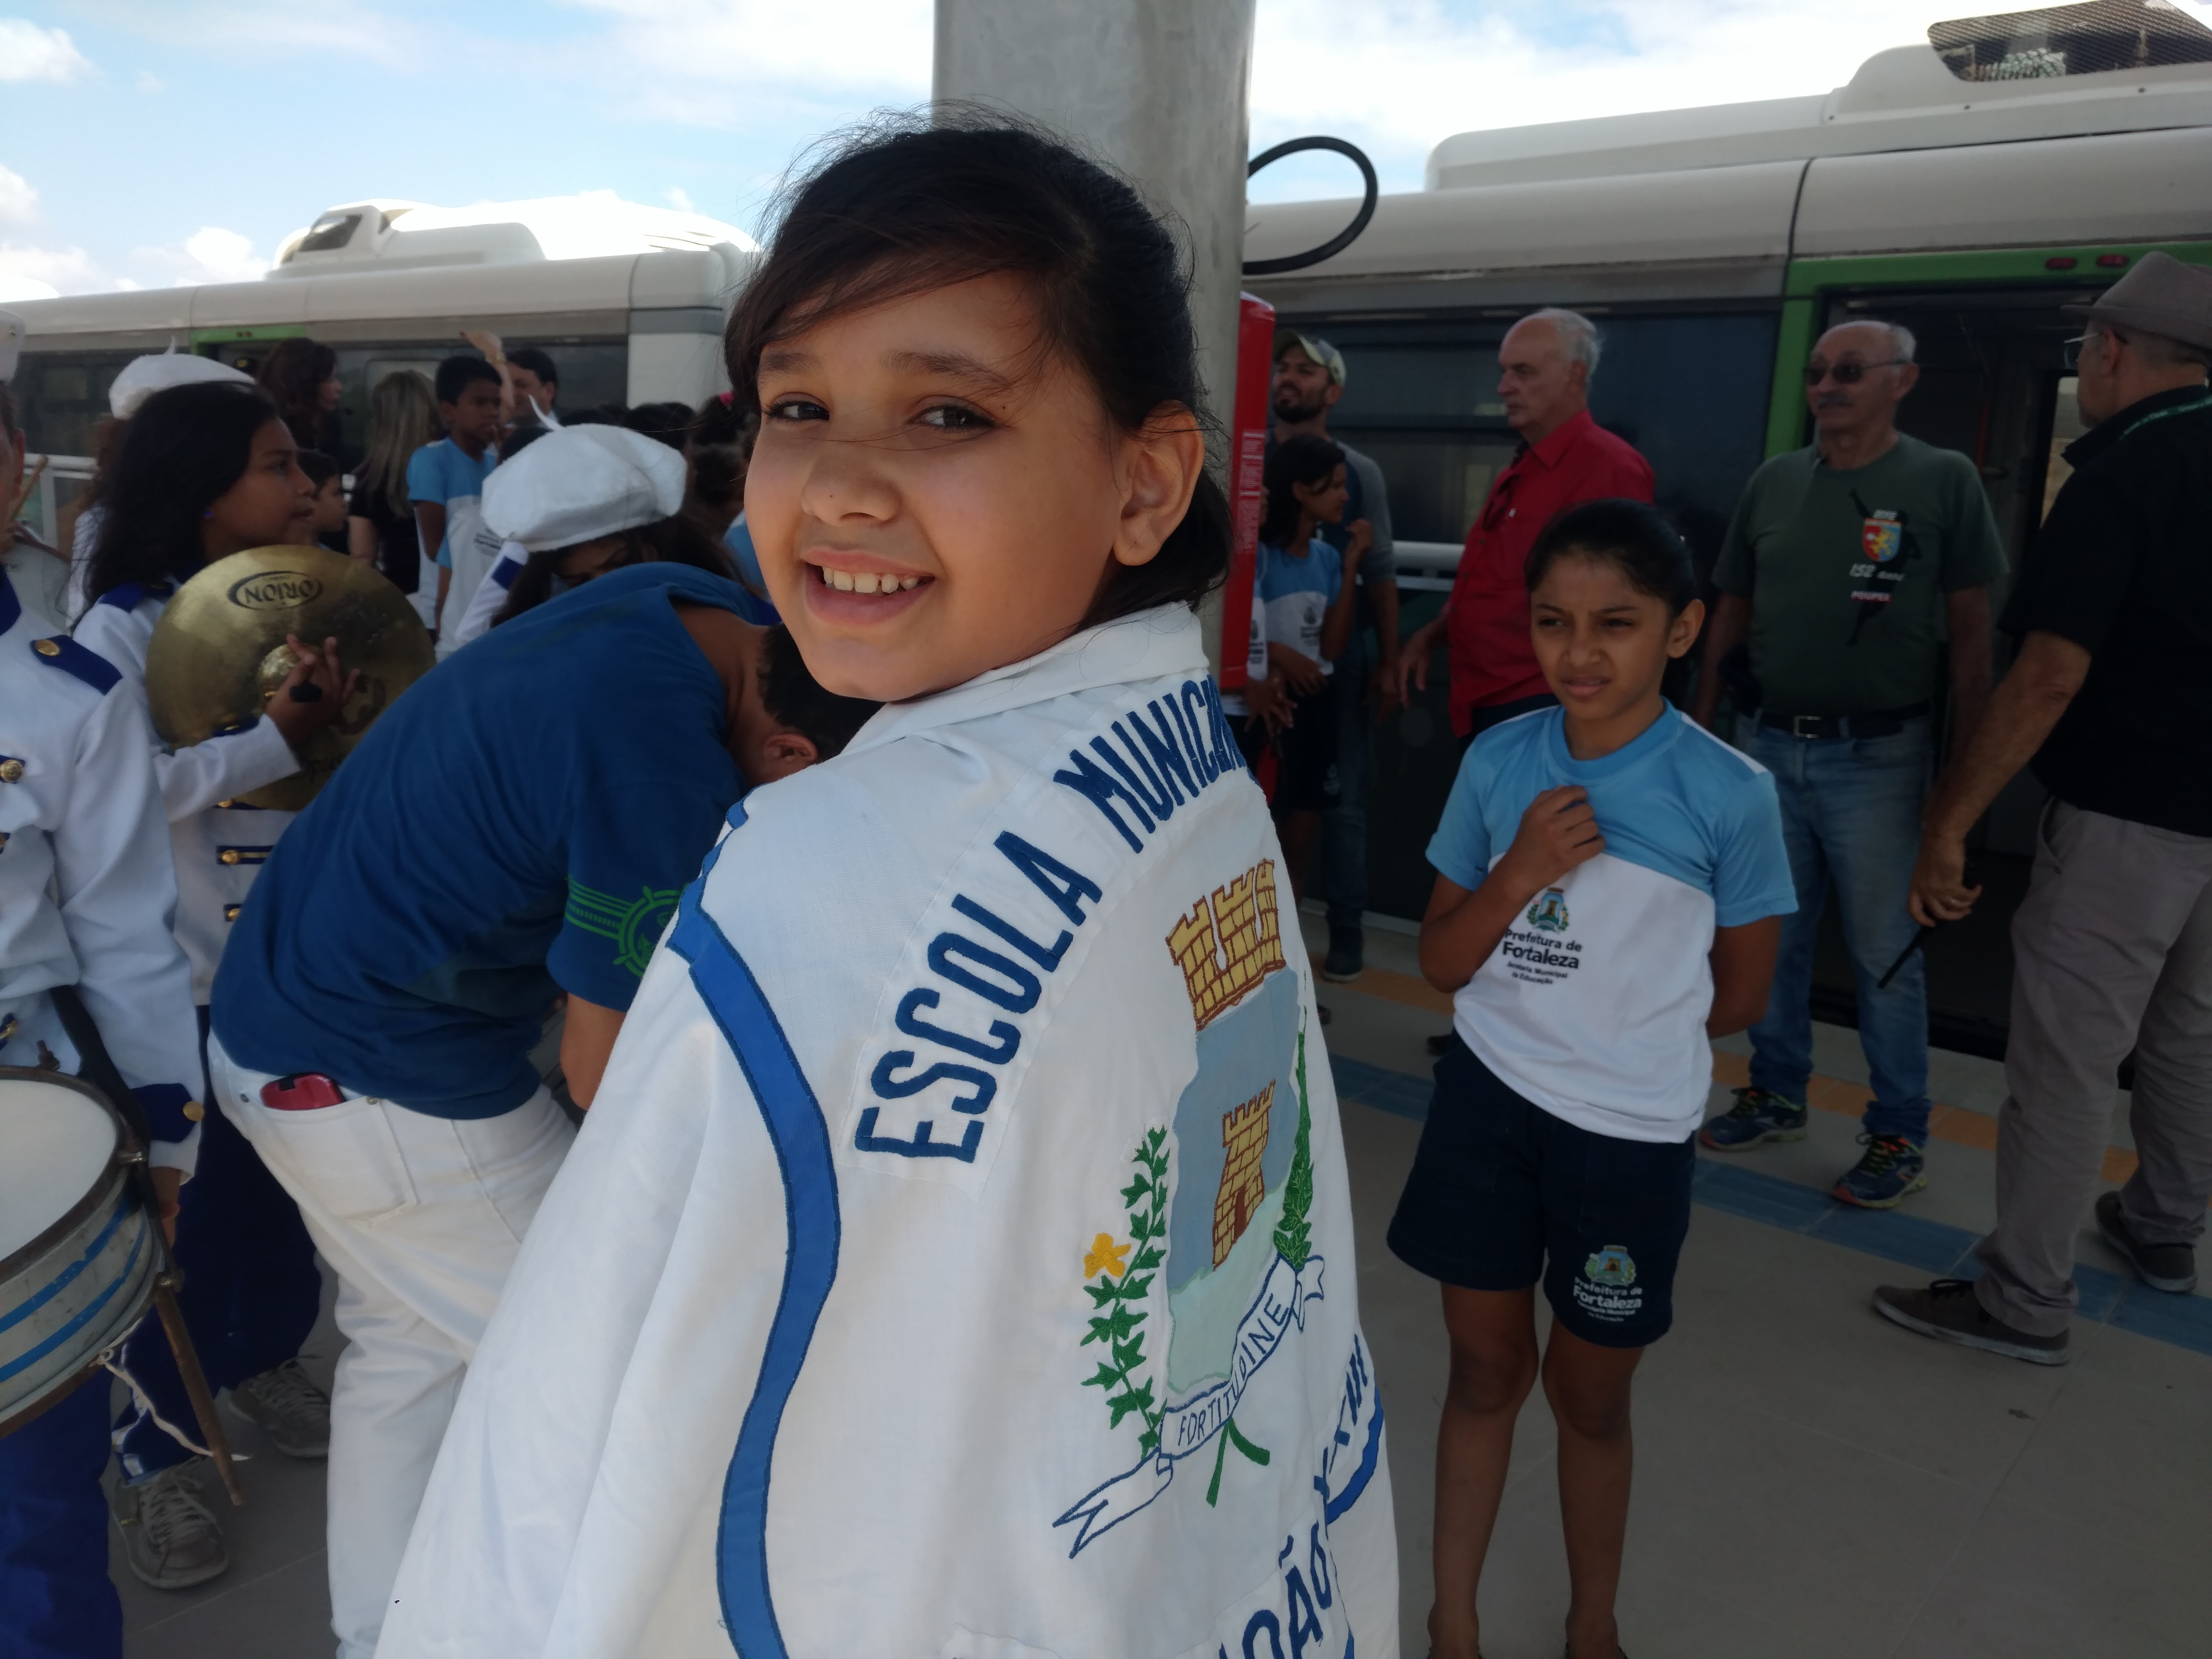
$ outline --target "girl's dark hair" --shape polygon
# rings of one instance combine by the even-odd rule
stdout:
[[[1532,547],[1525,566],[1525,586],[1532,594],[1557,559],[1571,553],[1602,560],[1616,566],[1634,588],[1666,604],[1670,617],[1680,615],[1698,594],[1698,583],[1689,549],[1665,517],[1650,504],[1615,497],[1582,503],[1562,511],[1541,531]]]
[[[298,453],[298,464],[319,490],[332,477],[341,476],[341,466],[335,458],[323,452],[310,448],[301,448]]]
[[[691,406],[680,402],[667,401],[644,404],[632,407],[623,416],[618,424],[629,430],[653,438],[681,453],[685,450],[696,416]]]
[[[1270,547],[1285,548],[1297,527],[1301,507],[1293,493],[1292,485],[1325,486],[1338,468],[1346,465],[1345,453],[1334,441],[1309,433],[1281,441],[1267,457],[1262,471],[1266,508],[1258,539]]]
[[[939,106],[929,117],[877,125],[843,142],[790,191],[772,246],[733,311],[724,341],[736,401],[757,410],[757,370],[764,349],[836,314],[997,273],[1024,277],[1034,292],[1043,348],[1059,351],[1089,378],[1109,420],[1124,432],[1139,431],[1170,405],[1206,424],[1183,253],[1174,234],[1126,179],[1059,140],[998,113]],[[1224,496],[1211,474],[1201,475],[1187,514],[1153,559],[1142,566],[1112,566],[1082,623],[1086,627],[1170,603],[1194,606],[1226,570],[1231,524]]]
[[[125,427],[102,490],[103,516],[87,573],[86,592],[89,602],[125,583],[189,580],[205,562],[201,526],[210,507],[246,471],[256,433],[280,416],[276,405],[260,389],[230,382],[204,382],[172,387],[148,398]]]
[[[257,383],[271,398],[291,431],[296,444],[304,450],[321,448],[330,434],[325,429],[330,419],[319,404],[319,387],[337,371],[337,357],[331,347],[302,337],[281,340],[261,365],[255,376]]]
[[[763,642],[759,674],[763,706],[779,726],[811,739],[823,759],[839,754],[881,704],[872,700],[849,697],[828,691],[811,676],[786,626],[779,623],[770,627]]]
[[[651,562],[687,565],[735,581],[736,576],[728,552],[691,519],[680,514],[622,532],[628,544],[618,568]],[[551,599],[559,562],[572,547],[533,553],[515,577],[505,602],[490,623],[495,627],[532,611]]]

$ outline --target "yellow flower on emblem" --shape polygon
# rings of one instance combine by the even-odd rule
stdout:
[[[1130,1245],[1115,1243],[1109,1234],[1101,1232],[1096,1236],[1090,1249],[1085,1257],[1085,1279],[1102,1273],[1117,1277],[1123,1272]]]

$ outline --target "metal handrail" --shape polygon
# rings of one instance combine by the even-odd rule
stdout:
[[[44,460],[46,467],[26,504],[26,515],[44,541],[58,545],[56,530],[60,503],[58,486],[68,481],[88,485],[95,473],[95,462],[89,457],[27,454],[24,460],[26,477]],[[0,501],[0,510],[4,510],[5,501]]]

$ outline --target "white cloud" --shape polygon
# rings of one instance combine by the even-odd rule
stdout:
[[[571,9],[608,18],[607,34],[592,48],[611,47],[631,63],[687,87],[702,83],[720,88],[734,113],[750,99],[797,84],[824,92],[891,88],[915,98],[927,96],[933,49],[933,10],[927,0],[813,0],[813,4],[793,5],[787,0],[564,0]]]
[[[0,224],[28,224],[38,217],[38,191],[27,180],[4,166],[0,164]]]
[[[258,61],[295,58],[301,52],[336,52],[388,66],[417,65],[425,35],[416,24],[362,0],[315,0],[309,5],[295,0],[81,0],[81,9],[142,39],[198,53],[214,48],[228,57],[247,57]]]
[[[1367,0],[1355,8],[1331,0],[1261,0],[1252,94],[1253,149],[1315,131],[1348,137],[1370,149],[1389,189],[1418,189],[1428,149],[1455,132],[1623,113],[1824,93],[1849,81],[1863,61],[1884,48],[1923,40],[1930,21],[1975,11],[1969,0],[1860,0],[1850,6],[1808,6],[1800,0],[1557,0],[1541,9],[1497,0],[1455,6],[1440,0]],[[1356,184],[1340,161],[1327,174],[1284,163],[1277,185],[1255,180],[1255,195],[1311,194],[1353,192]]]
[[[0,17],[0,82],[48,81],[67,82],[94,72],[94,66],[83,57],[64,30],[44,27],[21,17]]]
[[[0,285],[17,298],[45,298],[58,293],[82,293],[105,286],[94,260],[82,247],[56,249],[0,241]]]
[[[164,90],[164,84],[160,78],[149,71],[141,70],[136,78],[136,86],[138,92],[146,95],[157,95]]]
[[[165,273],[175,286],[258,280],[270,268],[270,259],[254,252],[247,236],[220,227],[204,227],[178,245],[134,249],[131,264]]]
[[[674,207],[681,211],[689,212],[696,211],[694,204],[688,193],[681,186],[669,185],[665,192],[665,199]]]

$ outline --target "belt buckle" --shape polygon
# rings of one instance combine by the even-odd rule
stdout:
[[[1808,740],[1815,739],[1820,737],[1817,726],[1824,717],[1801,714],[1792,717],[1790,726],[1791,734],[1796,738]],[[1816,729],[1806,730],[1808,722],[1811,722]]]

